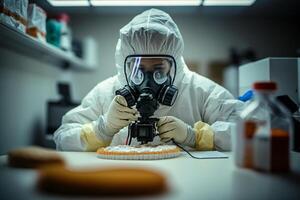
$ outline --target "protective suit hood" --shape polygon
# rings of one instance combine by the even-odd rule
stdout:
[[[145,55],[154,54],[156,55],[161,54],[166,55],[170,55],[174,57],[177,65],[177,71],[175,80],[174,84],[178,86],[184,75],[183,71],[187,70],[187,68],[182,57],[183,52],[184,48],[184,44],[183,39],[179,30],[177,26],[171,17],[166,13],[160,10],[156,9],[150,9],[140,14],[135,17],[126,25],[120,30],[120,37],[117,44],[116,49],[115,57],[116,61],[116,65],[118,72],[118,80],[122,86],[126,85],[126,81],[124,73],[124,62],[126,57],[130,55],[139,54],[147,54]]]

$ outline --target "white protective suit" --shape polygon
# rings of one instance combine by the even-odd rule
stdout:
[[[124,63],[125,59],[128,55],[139,54],[162,54],[171,55],[175,58],[177,65],[177,69],[176,78],[174,83],[178,89],[178,96],[173,106],[170,107],[161,105],[155,113],[155,117],[170,116],[174,116],[193,127],[195,123],[201,121],[210,125],[214,133],[213,140],[214,147],[219,150],[231,150],[230,134],[235,130],[233,121],[243,106],[242,102],[235,100],[231,94],[222,87],[210,80],[189,70],[186,65],[182,56],[184,45],[182,37],[177,26],[169,15],[162,11],[155,9],[150,9],[138,15],[130,22],[120,30],[120,37],[117,44],[115,56],[118,75],[107,79],[97,85],[82,101],[81,105],[68,112],[63,118],[61,127],[55,132],[54,137],[58,150],[79,151],[87,150],[92,151],[99,147],[110,145],[110,141],[101,140],[104,138],[94,135],[102,135],[99,132],[99,116],[106,113],[115,95],[115,91],[126,85],[124,70]],[[124,144],[127,134],[126,127],[114,136],[112,144]],[[83,141],[91,143],[94,148],[87,148]],[[81,138],[84,132],[85,138]]]

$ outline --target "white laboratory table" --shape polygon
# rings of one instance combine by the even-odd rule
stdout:
[[[189,157],[185,153],[180,157],[166,160],[148,161],[131,161],[109,160],[98,159],[95,153],[73,152],[60,152],[65,158],[70,168],[98,168],[110,166],[134,166],[155,169],[164,173],[167,178],[170,187],[170,191],[162,195],[141,198],[146,199],[162,199],[171,200],[181,199],[185,200],[200,199],[220,199],[224,200],[228,199],[232,200],[237,199],[278,199],[282,200],[291,199],[300,199],[300,176],[296,174],[288,174],[278,175],[262,173],[254,171],[236,168],[233,163],[230,152],[228,159],[207,159],[197,160]],[[0,200],[27,199],[39,200],[48,199],[102,199],[101,197],[75,197],[53,195],[42,193],[36,189],[36,182],[37,174],[35,170],[11,168],[7,166],[6,156],[0,156]],[[104,196],[103,199],[110,199]]]

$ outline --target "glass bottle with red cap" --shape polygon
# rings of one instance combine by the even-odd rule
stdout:
[[[61,49],[70,53],[72,53],[72,34],[71,30],[69,26],[70,17],[66,13],[62,13],[56,16],[56,20],[60,23],[61,23],[60,36],[60,47]]]
[[[238,166],[248,168],[253,168],[258,170],[274,172],[281,172],[289,170],[289,136],[292,131],[292,124],[290,115],[287,109],[276,100],[274,94],[276,92],[277,86],[275,82],[257,82],[253,84],[254,93],[255,91],[254,100],[240,113],[240,121],[238,124],[238,130],[235,141],[235,161]]]

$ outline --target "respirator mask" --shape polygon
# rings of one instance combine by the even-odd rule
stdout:
[[[138,120],[130,124],[128,129],[129,143],[130,144],[132,138],[137,138],[137,140],[143,144],[153,141],[157,131],[156,126],[157,118],[151,117],[158,108],[160,104],[168,106],[172,106],[176,99],[178,92],[177,88],[173,85],[176,74],[176,63],[174,57],[167,55],[131,55],[126,57],[124,64],[124,73],[126,78],[127,84],[125,87],[116,91],[116,95],[120,95],[125,98],[129,107],[137,106],[136,107],[140,114]]]

